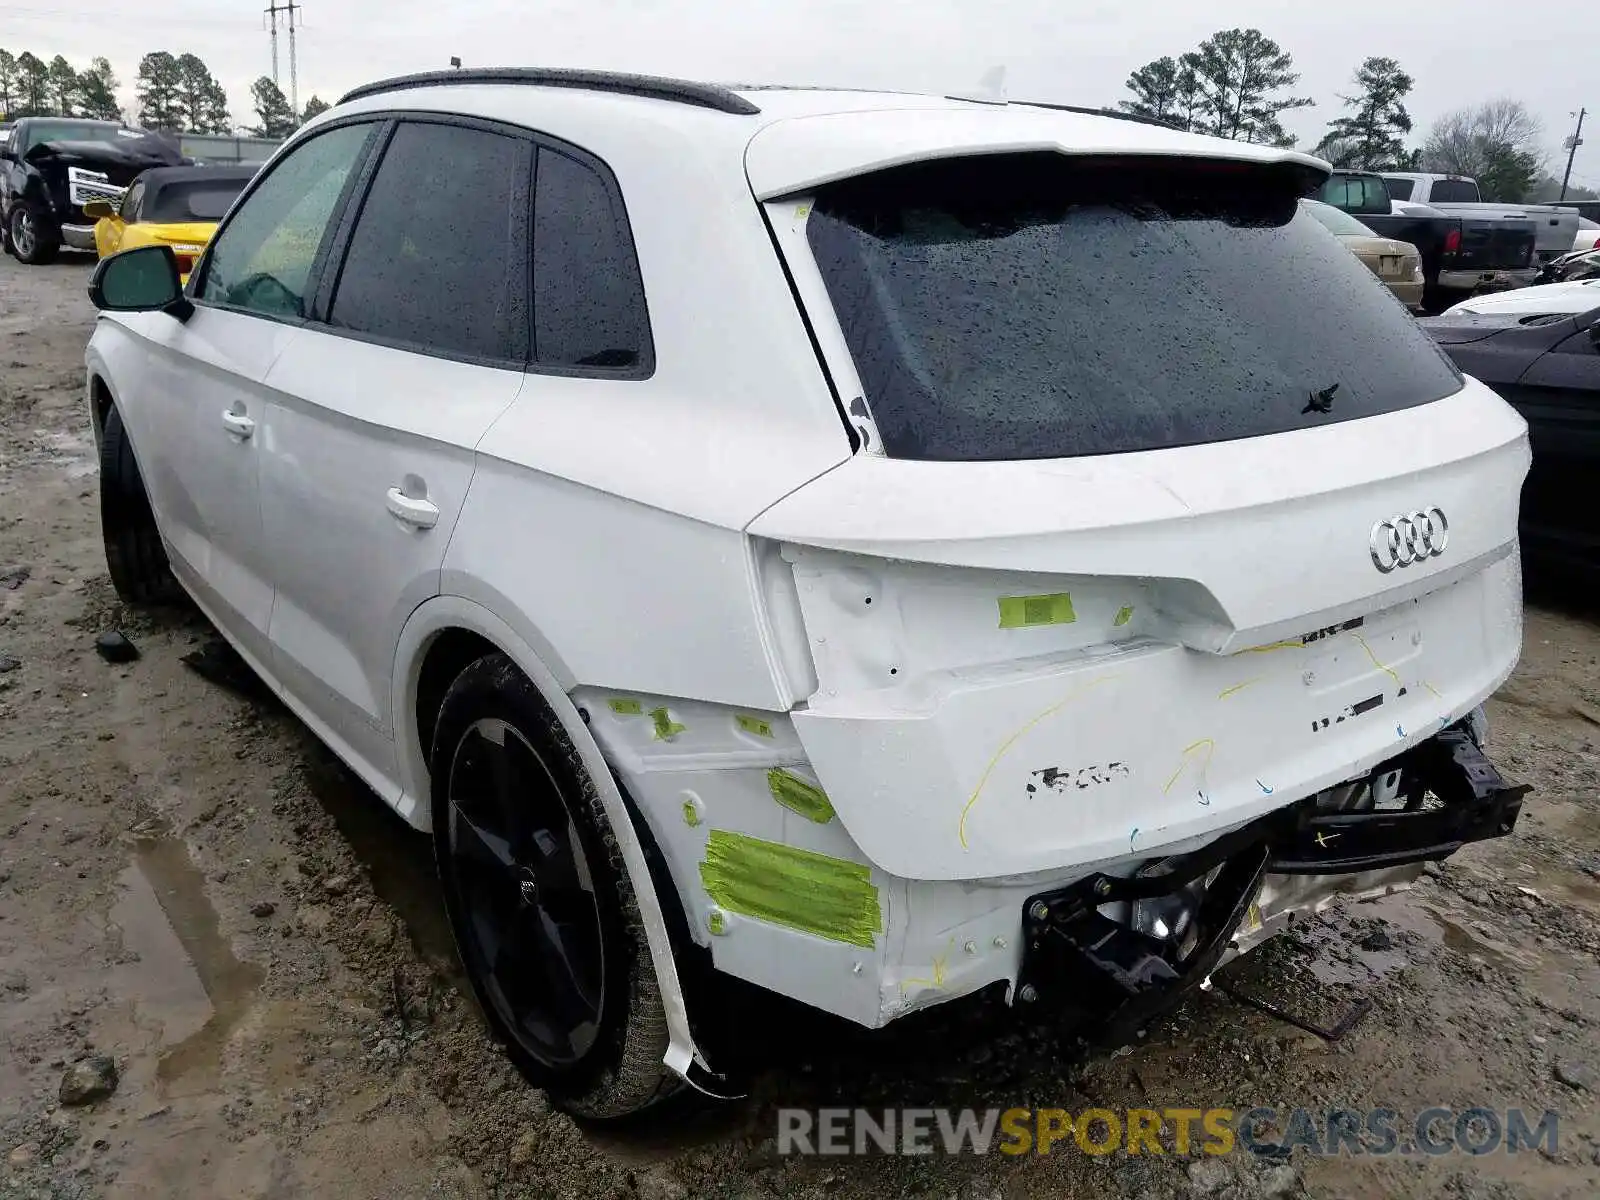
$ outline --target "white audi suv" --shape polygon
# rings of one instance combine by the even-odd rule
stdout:
[[[1402,881],[1467,842],[1509,832],[1524,794],[1484,758],[1479,706],[1513,669],[1521,641],[1517,495],[1530,460],[1524,422],[1491,391],[1458,373],[1369,271],[1296,204],[1329,170],[1313,157],[1060,106],[880,93],[722,86],[590,72],[491,69],[409,77],[360,88],[285,144],[239,198],[182,291],[169,250],[137,248],[99,264],[90,292],[102,312],[86,355],[110,575],[129,602],[189,596],[288,706],[410,823],[433,834],[459,951],[486,1015],[523,1071],[574,1113],[620,1116],[690,1083],[722,1091],[717,982],[732,976],[869,1027],[988,988],[1055,1021],[1140,1019],[1309,905]]]

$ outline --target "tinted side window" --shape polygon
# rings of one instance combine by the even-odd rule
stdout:
[[[1412,196],[1414,185],[1414,181],[1406,179],[1386,179],[1386,183],[1391,199],[1403,201],[1408,201]]]
[[[198,298],[273,316],[306,317],[310,298],[307,287],[311,268],[345,185],[376,127],[352,124],[317,135],[293,149],[252,192],[215,239]]]
[[[1380,178],[1371,176],[1361,178],[1363,192],[1362,207],[1371,210],[1387,210],[1390,198],[1384,181]]]
[[[331,325],[446,354],[524,363],[527,358],[527,182],[534,152],[530,142],[483,130],[446,124],[409,123],[399,126],[375,175],[352,236],[330,312]]]
[[[596,171],[565,154],[542,148],[539,153],[533,224],[535,358],[540,366],[615,369],[631,374],[647,372],[653,367],[653,351],[641,275],[622,202]]]

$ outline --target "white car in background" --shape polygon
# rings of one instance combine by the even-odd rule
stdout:
[[[1583,251],[1595,249],[1600,242],[1600,224],[1585,218],[1580,218],[1578,232],[1574,240],[1573,251]]]
[[[1446,313],[1490,314],[1531,316],[1536,315],[1569,316],[1600,308],[1600,278],[1572,282],[1532,286],[1515,290],[1477,296],[1447,309]]]
[[[716,983],[733,976],[869,1027],[989,988],[1045,1016],[1141,1021],[1308,905],[1404,881],[1465,843],[1510,832],[1523,796],[1484,759],[1479,706],[1511,672],[1522,643],[1517,497],[1530,460],[1524,422],[1490,390],[1458,373],[1353,256],[1296,205],[1328,169],[1308,155],[1040,105],[828,90],[739,88],[588,72],[458,70],[369,85],[296,133],[234,204],[182,293],[169,247],[134,249],[99,264],[90,292],[102,312],[86,355],[108,561],[118,593],[132,602],[187,592],[280,697],[403,817],[435,838],[445,899],[468,975],[494,1031],[521,1069],[573,1113],[619,1117],[690,1083],[723,1091]]]

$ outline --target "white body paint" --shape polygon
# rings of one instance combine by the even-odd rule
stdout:
[[[1247,820],[1360,773],[1478,705],[1513,668],[1521,638],[1515,500],[1529,459],[1523,422],[1480,384],[1421,408],[1272,437],[1080,460],[932,464],[883,458],[869,413],[850,415],[867,448],[854,453],[829,383],[848,401],[860,387],[803,236],[809,191],[829,180],[920,158],[1021,149],[1310,161],[1302,155],[1078,115],[906,95],[751,92],[762,114],[744,118],[641,97],[524,86],[473,85],[394,92],[334,112],[434,110],[520,124],[569,141],[609,164],[623,191],[649,304],[657,370],[643,381],[510,373],[202,308],[186,327],[158,314],[103,317],[88,350],[88,371],[124,414],[178,577],[287,704],[411,823],[428,828],[428,770],[416,715],[419,670],[439,633],[470,629],[510,655],[548,698],[599,784],[638,892],[674,1035],[668,1063],[682,1072],[695,1056],[661,906],[677,902],[719,969],[870,1026],[1017,975],[1021,901],[1042,887],[1199,846]],[[725,829],[869,866],[883,927],[869,949],[724,911],[717,934],[700,870],[710,829]],[[1437,504],[1450,513],[1450,554],[1390,576],[1375,571],[1367,551],[1373,522]],[[821,784],[838,815],[822,825],[774,803],[766,773],[779,765]],[[1073,623],[1000,629],[999,597],[1070,593]],[[408,475],[424,476],[441,520],[424,533],[391,519],[384,494]],[[613,771],[650,825],[676,887],[657,901]],[[238,398],[258,425],[242,444],[215,419]],[[1303,643],[1302,637],[1361,618],[1362,626]]]

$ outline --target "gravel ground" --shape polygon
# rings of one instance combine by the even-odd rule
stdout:
[[[1522,667],[1491,706],[1492,749],[1503,768],[1538,788],[1514,837],[1467,849],[1408,893],[1332,912],[1231,967],[1217,980],[1327,1022],[1364,996],[1374,1010],[1335,1045],[1212,992],[1197,995],[1133,1047],[1095,1053],[980,1004],[951,1006],[874,1037],[771,1004],[743,1007],[745,1041],[761,1069],[746,1101],[686,1105],[630,1129],[587,1129],[552,1111],[508,1067],[461,988],[423,840],[403,827],[281,708],[203,680],[179,660],[211,637],[197,617],[124,612],[108,586],[99,542],[94,454],[82,397],[82,350],[92,323],[82,258],[32,269],[0,258],[0,1025],[0,1196],[864,1197],[906,1193],[971,1200],[1060,1195],[1591,1198],[1600,1192],[1600,799],[1600,636],[1593,616],[1563,600],[1530,609]],[[802,1158],[777,1154],[777,1106],[896,1105],[1100,1107],[1388,1106],[1408,1115],[1434,1105],[1559,1111],[1558,1151],[1482,1155],[1190,1159],[1177,1155]],[[95,654],[97,634],[123,631],[142,657],[115,667]]]

